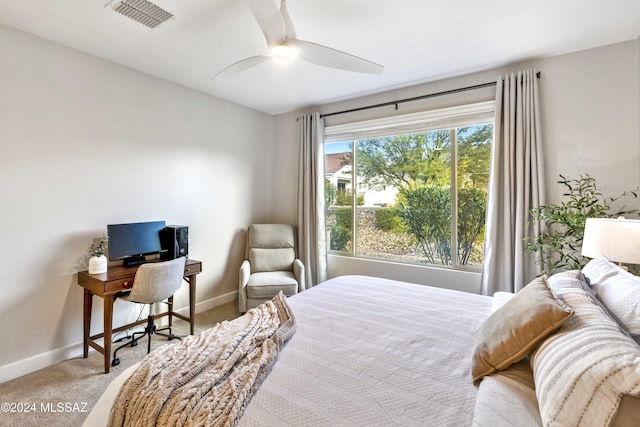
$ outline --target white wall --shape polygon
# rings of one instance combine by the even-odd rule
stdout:
[[[633,189],[640,184],[640,142],[638,116],[639,101],[638,39],[617,44],[554,57],[396,90],[275,116],[275,156],[286,168],[278,167],[280,175],[273,216],[295,222],[295,158],[297,139],[295,118],[302,113],[316,111],[327,113],[427,94],[493,81],[500,75],[535,66],[541,72],[540,89],[548,196],[548,202],[559,202],[562,188],[556,183],[560,174],[575,178],[582,174],[589,174],[597,179],[605,195],[613,195],[626,189]],[[358,260],[343,257],[329,256],[329,275],[368,274],[475,292],[479,291],[479,274],[416,266],[406,267],[392,263]],[[490,88],[435,98],[423,101],[401,104],[397,112],[391,107],[330,117],[324,121],[328,125],[343,123],[493,99],[496,90]],[[631,200],[629,207],[640,208],[640,202]]]
[[[581,174],[589,174],[597,179],[602,188],[604,194],[610,195],[640,186],[640,139],[638,131],[638,86],[637,39],[627,42],[556,57],[540,62],[539,68],[544,72],[541,84],[541,95],[543,103],[543,131],[545,139],[545,154],[547,174],[548,198],[556,202],[561,196],[561,187],[556,184],[559,173],[576,177]]]
[[[87,268],[87,249],[93,238],[104,234],[108,223],[160,220],[190,226],[190,257],[203,261],[203,272],[198,278],[197,300],[204,303],[233,297],[237,287],[237,271],[244,250],[244,229],[249,223],[269,220],[272,209],[272,181],[273,117],[194,91],[0,25],[0,233],[0,324],[3,328],[0,349],[0,382],[65,358],[81,354],[83,298],[82,288],[77,285],[76,272]],[[95,297],[93,331],[101,331],[102,299]],[[131,315],[131,304],[116,302],[116,324]],[[176,299],[178,308],[188,305],[186,285]]]

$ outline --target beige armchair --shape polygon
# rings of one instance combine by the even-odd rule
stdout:
[[[287,296],[292,296],[304,288],[304,265],[298,258],[295,227],[287,224],[253,224],[248,228],[245,258],[240,268],[239,283],[239,311],[243,313],[274,297],[280,290]]]

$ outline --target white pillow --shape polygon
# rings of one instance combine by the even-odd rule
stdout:
[[[548,279],[549,285],[559,298],[574,309],[575,313],[558,331],[541,343],[531,356],[536,392],[544,425],[589,426],[607,426],[615,418],[621,398],[625,395],[640,396],[640,348],[601,307],[594,303],[591,295],[582,288],[577,277],[567,274],[557,274]]]
[[[640,278],[630,273],[623,274],[618,274],[608,278],[598,285],[596,292],[597,296],[621,325],[639,342],[640,338]]]
[[[582,270],[590,285],[595,291],[598,298],[616,321],[640,344],[640,278],[632,274],[603,257],[599,257],[590,261]]]
[[[581,270],[584,276],[587,278],[589,285],[596,289],[599,284],[606,279],[624,271],[605,257],[601,256],[602,257],[595,258],[588,262]]]

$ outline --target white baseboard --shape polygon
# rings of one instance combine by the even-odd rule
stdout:
[[[61,348],[55,349],[26,358],[6,365],[0,366],[0,384],[55,364],[71,358],[82,356],[83,352],[82,340]],[[235,301],[237,297],[237,290],[208,300],[196,303],[196,313],[208,310],[227,303]],[[188,315],[189,310],[187,306],[175,311],[181,314]],[[91,352],[96,351],[90,348]]]
[[[196,303],[195,312],[198,313],[214,308],[221,305],[235,301],[237,298],[238,291],[234,291],[226,294],[203,301]],[[189,307],[184,307],[175,311],[180,314],[185,315],[189,314]]]
[[[8,381],[55,364],[67,359],[79,356],[83,354],[82,342],[70,345],[35,355],[6,365],[0,366],[0,384]]]

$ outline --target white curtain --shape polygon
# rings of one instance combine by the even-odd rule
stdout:
[[[325,280],[327,271],[327,258],[324,191],[324,123],[319,113],[305,114],[297,118],[299,139],[298,186],[298,209],[297,213],[299,257],[305,266],[305,287],[309,288]]]
[[[530,219],[530,210],[544,203],[544,180],[539,98],[537,76],[537,71],[532,69],[500,77],[497,82],[494,139],[489,183],[485,240],[485,257],[481,282],[481,294],[490,295],[497,291],[517,292],[537,275],[536,255],[526,250],[526,238],[533,238],[539,231]]]

